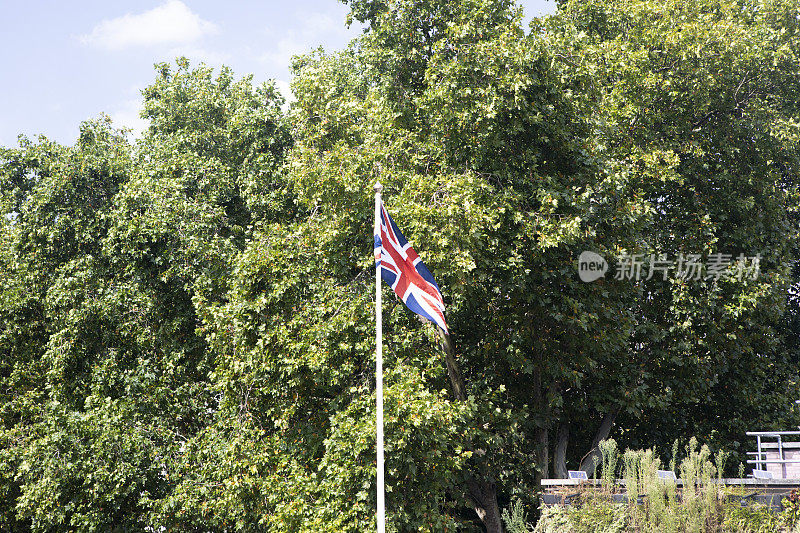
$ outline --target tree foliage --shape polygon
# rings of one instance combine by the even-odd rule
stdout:
[[[384,183],[386,205],[443,287],[452,339],[468,397],[455,397],[432,326],[420,323],[384,286],[387,498],[391,527],[398,531],[499,531],[500,510],[516,498],[530,505],[539,478],[564,473],[610,432],[627,446],[665,446],[689,434],[742,455],[745,430],[797,424],[789,406],[797,394],[797,299],[786,295],[797,279],[798,128],[798,18],[788,0],[599,1],[561,3],[558,14],[523,25],[521,11],[506,0],[352,0],[350,17],[367,25],[363,35],[342,51],[295,58],[294,102],[285,113],[276,88],[182,60],[157,66],[155,82],[143,92],[148,131],[134,143],[103,118],[85,123],[74,147],[25,139],[0,153],[0,529],[16,531],[129,531],[165,528],[177,531],[364,531],[375,527],[372,183]],[[613,259],[625,254],[761,255],[758,278],[604,279],[585,284],[577,277],[576,258],[585,249]]]

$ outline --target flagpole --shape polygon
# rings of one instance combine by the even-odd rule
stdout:
[[[383,394],[382,371],[382,317],[381,294],[381,269],[379,264],[380,256],[378,256],[376,262],[375,280],[376,284],[375,294],[376,308],[376,417],[377,457],[377,533],[385,533],[385,499],[384,476],[384,448],[383,425]],[[377,181],[374,186],[375,198],[374,235],[380,236],[380,216],[381,194],[383,186]]]

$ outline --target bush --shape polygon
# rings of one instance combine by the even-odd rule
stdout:
[[[530,528],[526,520],[522,503],[518,500],[513,500],[508,509],[504,509],[502,513],[502,519],[505,524],[508,533],[530,533]]]
[[[587,493],[586,497],[581,500],[581,506],[564,506],[542,507],[541,516],[533,533],[620,533],[627,530],[627,516],[625,504],[615,503],[606,495],[592,495]]]
[[[676,481],[660,479],[656,473],[661,467],[661,461],[652,450],[627,450],[622,454],[621,471],[628,496],[628,503],[615,503],[610,495],[617,485],[616,466],[619,458],[616,444],[612,441],[601,443],[602,461],[602,482],[600,491],[587,490],[569,506],[542,507],[541,517],[533,533],[611,533],[627,531],[662,533],[678,532],[714,533],[747,533],[800,532],[800,494],[796,491],[783,501],[784,511],[778,516],[767,506],[758,504],[742,507],[737,500],[727,501],[731,491],[726,491],[721,483],[721,474],[727,455],[723,451],[713,456],[708,446],[699,447],[696,439],[692,438],[686,449],[686,456],[678,466],[683,484],[679,497]],[[677,452],[673,449],[673,458],[669,467],[675,471]],[[742,489],[733,489],[735,494]]]

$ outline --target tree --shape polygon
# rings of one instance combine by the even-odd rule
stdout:
[[[565,36],[580,36],[581,55],[572,54],[572,61],[587,60],[606,69],[598,79],[603,95],[600,108],[605,125],[600,140],[612,157],[639,174],[629,182],[631,196],[646,200],[648,226],[630,253],[698,253],[709,260],[716,254],[761,256],[759,279],[668,283],[655,279],[640,285],[631,350],[641,363],[636,388],[629,391],[638,401],[622,411],[621,425],[633,443],[667,447],[676,436],[694,434],[744,455],[743,432],[757,424],[786,425],[790,421],[789,405],[797,393],[797,376],[787,350],[781,345],[780,314],[786,302],[787,264],[796,243],[797,168],[796,133],[785,127],[796,118],[797,22],[789,5],[780,2],[757,4],[734,2],[659,3],[612,3],[565,4],[564,17],[572,21]]]
[[[294,102],[285,117],[275,88],[184,61],[157,66],[156,81],[143,92],[148,133],[133,146],[104,119],[84,124],[75,147],[63,147],[42,139],[0,153],[0,496],[0,527],[12,530],[190,530],[361,531],[375,527],[372,278],[372,183],[384,183],[386,205],[443,287],[452,337],[447,358],[431,325],[420,323],[384,286],[387,480],[390,523],[399,531],[501,531],[500,510],[516,497],[530,505],[539,480],[573,465],[592,470],[597,441],[613,433],[623,445],[664,447],[687,434],[736,452],[758,405],[758,424],[788,424],[797,390],[796,301],[785,296],[796,280],[798,180],[798,21],[789,1],[563,2],[558,14],[521,27],[521,12],[506,0],[351,1],[351,16],[368,27],[347,49],[329,55],[321,50],[295,60]],[[696,254],[704,260],[760,255],[759,275],[710,277],[630,280],[610,274],[590,284],[578,279],[575,259],[586,250],[602,254],[618,271],[625,254]]]
[[[582,244],[580,217],[592,208],[585,188],[612,186],[597,182],[593,160],[585,155],[589,127],[565,92],[543,45],[532,49],[517,42],[522,36],[516,16],[505,5],[485,4],[490,21],[472,17],[479,9],[472,5],[456,8],[407,4],[393,6],[358,47],[333,56],[317,55],[300,60],[293,120],[296,140],[289,178],[306,215],[294,225],[274,225],[246,257],[240,287],[219,315],[235,325],[227,335],[221,326],[214,333],[235,382],[255,385],[230,387],[237,412],[248,411],[262,435],[289,441],[298,473],[292,479],[318,479],[321,494],[273,489],[291,501],[314,499],[319,510],[301,511],[338,530],[362,530],[374,497],[371,472],[363,466],[370,461],[372,427],[354,422],[368,416],[366,392],[371,385],[368,302],[371,262],[368,248],[357,254],[359,244],[370,231],[370,188],[378,176],[387,188],[387,204],[448,291],[450,321],[471,397],[459,403],[447,394],[447,377],[431,331],[414,324],[400,306],[386,313],[393,337],[387,382],[390,504],[393,523],[401,529],[466,527],[478,517],[491,531],[500,529],[497,486],[526,493],[535,483],[535,456],[546,453],[546,436],[558,390],[550,390],[549,372],[579,377],[569,362],[578,354],[581,339],[600,338],[616,357],[628,341],[624,330],[604,331],[603,324],[618,313],[598,298],[585,307],[575,300],[575,291],[585,287],[572,276],[565,291],[562,276],[574,273],[571,249]],[[394,41],[391,32],[418,22],[435,24],[425,53],[406,71],[386,74],[385,61],[402,66],[404,54],[381,48]],[[408,420],[407,411],[437,413],[429,422],[396,426],[393,421]],[[525,155],[502,149],[513,144],[526,147]],[[461,94],[474,94],[455,105],[443,106]],[[276,438],[267,421],[285,429]],[[269,516],[282,517],[278,503]],[[568,80],[578,86],[587,80]]]
[[[169,479],[187,441],[208,425],[217,408],[209,378],[215,360],[204,339],[201,316],[205,308],[225,296],[227,276],[255,216],[266,217],[276,206],[275,178],[289,140],[281,120],[280,99],[270,85],[254,90],[248,78],[236,82],[226,69],[216,79],[209,68],[191,69],[187,61],[179,59],[176,73],[162,64],[157,82],[146,91],[146,116],[151,119],[151,129],[134,149],[104,120],[83,125],[77,146],[68,149],[43,141],[3,153],[3,187],[6,216],[3,237],[10,246],[2,271],[14,280],[3,292],[3,349],[9,363],[3,391],[15,400],[4,404],[2,490],[11,497],[2,513],[8,527],[36,530],[142,530],[153,525],[158,508],[175,486]],[[20,332],[36,341],[25,347]]]
[[[772,375],[788,388],[797,380],[785,365],[775,329],[785,297],[787,256],[794,238],[789,216],[796,194],[793,135],[766,133],[763,123],[791,124],[794,84],[784,76],[798,67],[786,36],[795,30],[779,2],[754,18],[732,5],[627,3],[566,4],[561,15],[535,24],[525,37],[508,5],[500,3],[356,2],[352,14],[370,25],[358,47],[336,56],[311,57],[300,62],[295,123],[300,132],[293,157],[299,197],[325,226],[342,235],[368,231],[368,219],[353,226],[350,205],[367,214],[369,182],[379,176],[391,196],[404,196],[391,209],[449,295],[448,312],[465,377],[480,410],[475,421],[492,431],[464,439],[457,447],[488,452],[463,466],[463,479],[477,474],[509,492],[534,486],[536,473],[526,468],[536,461],[538,474],[548,475],[550,453],[559,450],[557,468],[577,459],[620,421],[633,442],[639,429],[656,435],[657,444],[671,442],[677,432],[657,432],[649,418],[680,408],[687,432],[732,443],[743,427],[732,411],[716,435],[709,430],[714,417],[706,408],[688,409],[707,400],[722,403],[725,383],[735,377],[740,390],[762,391],[776,407],[789,397],[759,384],[764,369],[776,366],[784,369]],[[591,249],[611,257],[627,253],[757,254],[764,249],[758,280],[643,282],[611,279],[590,286],[576,280],[574,261],[580,250]],[[445,501],[469,503],[484,512],[463,484],[440,489]],[[750,77],[777,81],[740,100],[731,97]],[[741,220],[741,203],[750,197],[763,222],[751,227]],[[748,52],[727,40],[730,33],[741,36]],[[710,180],[707,167],[725,171]]]
[[[79,353],[78,345],[90,349],[102,346],[103,323],[96,304],[99,288],[92,275],[104,268],[100,240],[107,230],[110,202],[129,172],[130,148],[121,135],[110,128],[108,118],[83,124],[77,145],[67,149],[41,138],[37,145],[22,138],[20,149],[4,151],[2,170],[4,261],[2,303],[3,324],[0,330],[3,371],[2,464],[2,490],[7,495],[2,512],[3,526],[13,530],[86,527],[90,524],[137,524],[138,516],[126,517],[126,512],[136,507],[129,493],[147,482],[145,477],[133,476],[122,465],[136,465],[146,451],[130,449],[132,439],[120,433],[124,429],[108,420],[114,415],[103,408],[91,413],[84,401],[92,388],[91,371],[101,353]],[[80,486],[93,485],[97,498],[86,500]],[[129,452],[105,447],[114,439]],[[109,471],[109,461],[122,468],[114,472]],[[102,405],[113,409],[110,399]]]

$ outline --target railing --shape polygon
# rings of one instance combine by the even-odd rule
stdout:
[[[756,437],[758,451],[754,452],[747,452],[747,454],[756,456],[756,458],[747,460],[747,463],[756,465],[756,469],[760,471],[764,471],[767,464],[778,464],[783,465],[783,470],[784,478],[786,473],[785,464],[800,464],[800,458],[796,459],[786,459],[784,453],[784,442],[782,437],[787,436],[795,436],[800,435],[800,431],[763,431],[759,432],[746,432],[746,436]],[[777,444],[778,459],[773,459],[767,458],[767,452],[762,450],[763,438],[775,439]]]

